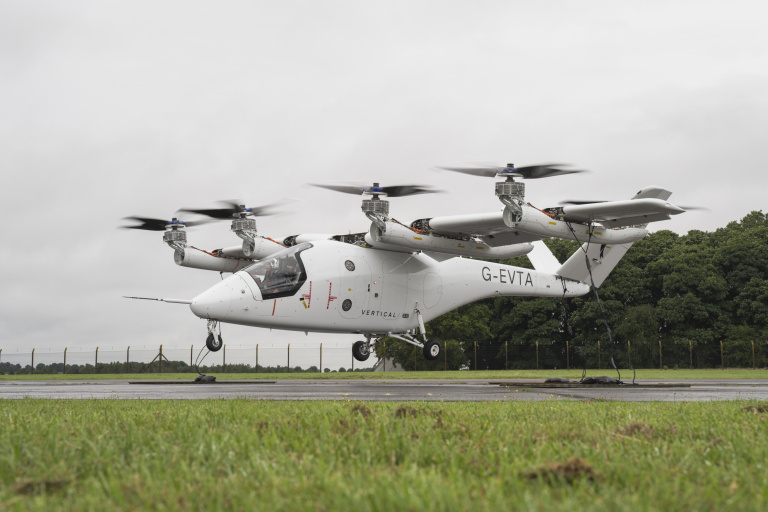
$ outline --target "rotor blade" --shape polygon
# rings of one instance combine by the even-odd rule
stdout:
[[[132,216],[130,217],[125,217],[124,220],[132,220],[140,222],[142,224],[130,226],[120,226],[124,229],[136,229],[154,231],[165,231],[166,227],[169,223],[169,221],[164,219],[147,218]]]
[[[517,173],[521,174],[524,179],[536,179],[568,174],[583,173],[588,171],[577,169],[564,169],[561,167],[571,165],[569,164],[541,164],[530,166],[518,167],[513,170]]]
[[[131,217],[125,217],[124,220],[132,220],[140,222],[142,224],[130,226],[120,226],[124,229],[136,229],[154,231],[166,231],[168,224],[175,224],[179,227],[192,227],[202,225],[212,221],[207,219],[202,220],[186,222],[176,219],[170,220],[151,218],[146,218],[133,216]]]
[[[390,197],[401,197],[420,194],[442,192],[423,185],[406,185],[388,186],[382,187],[375,183],[374,186],[352,185],[317,184],[310,184],[313,186],[333,190],[339,192],[357,195],[368,194],[374,195],[377,194],[384,194]]]
[[[237,212],[230,208],[210,209],[182,209],[177,210],[183,212],[192,213],[204,215],[216,219],[223,220],[227,219],[232,218],[233,213]]]
[[[201,219],[203,220],[189,221],[184,221],[184,225],[187,227],[193,227],[206,224],[212,222],[212,219]]]
[[[711,210],[710,208],[697,206],[691,206],[675,205],[687,211],[701,211],[710,212]]]
[[[319,184],[309,184],[312,186],[333,190],[338,192],[351,194],[358,195],[362,195],[366,188],[365,186],[343,185]]]
[[[436,193],[443,192],[425,186],[415,185],[404,185],[400,186],[381,187],[388,197],[402,197],[406,196],[430,193]]]
[[[274,215],[278,213],[277,211],[273,211],[282,206],[282,203],[273,203],[268,205],[258,206],[254,206],[250,207],[252,215],[257,216],[265,216]]]
[[[446,170],[466,174],[483,177],[494,177],[505,168],[504,167],[494,166],[479,166],[475,167],[438,167],[438,169]]]
[[[239,214],[245,212],[250,216],[263,216],[276,214],[273,210],[280,206],[280,202],[266,205],[247,208],[240,202],[233,200],[222,200],[217,202],[227,206],[227,208],[191,209],[180,209],[179,211],[204,215],[219,220],[224,220],[234,218]]]
[[[498,174],[507,174],[518,175],[524,179],[536,179],[561,175],[588,172],[584,170],[563,168],[571,164],[562,164],[550,163],[548,164],[541,164],[519,167],[514,167],[511,163],[505,166],[493,165],[474,165],[455,167],[437,167],[440,169],[483,177],[494,177]]]

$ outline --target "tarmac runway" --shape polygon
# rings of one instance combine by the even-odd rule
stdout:
[[[244,398],[267,400],[342,400],[401,401],[518,401],[561,400],[592,401],[597,400],[638,402],[657,401],[768,400],[768,380],[723,380],[673,381],[647,380],[637,381],[637,385],[625,385],[618,387],[547,387],[539,380],[409,380],[288,380],[266,381],[225,381],[213,384],[180,385],[174,381],[136,382],[121,380],[46,381],[10,380],[0,381],[0,399],[19,399],[28,397],[54,399],[110,399],[189,400],[211,398],[225,399]]]

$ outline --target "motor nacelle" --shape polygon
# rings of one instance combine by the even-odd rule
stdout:
[[[302,233],[304,234],[291,235],[282,240],[285,247],[292,247],[301,243],[317,241],[334,239],[335,235],[331,234],[317,233]]]
[[[251,240],[244,240],[242,246],[242,254],[247,258],[255,260],[260,260],[286,248],[278,242],[262,237],[257,237]]]
[[[648,233],[647,229],[635,227],[628,227],[617,229],[613,229],[598,225],[564,221],[557,218],[548,216],[540,211],[530,207],[524,207],[520,215],[506,207],[503,212],[503,221],[508,227],[525,232],[538,235],[542,238],[550,238],[572,239],[583,243],[587,241],[603,244],[621,244],[630,243],[644,238]]]
[[[214,255],[194,248],[187,247],[176,249],[174,253],[174,260],[177,265],[190,268],[222,272],[235,272],[252,264],[253,260],[227,257]]]
[[[528,243],[516,244],[496,247],[492,247],[480,241],[431,235],[427,233],[420,233],[400,224],[393,222],[387,222],[384,230],[374,223],[371,225],[370,232],[366,237],[366,242],[376,247],[381,245],[395,247],[401,252],[414,251],[429,251],[463,256],[478,257],[496,259],[511,258],[527,254],[533,250],[532,244]]]

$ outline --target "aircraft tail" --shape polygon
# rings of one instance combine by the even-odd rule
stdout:
[[[581,247],[554,273],[562,277],[591,285],[594,279],[594,286],[599,288],[604,281],[630,248],[632,243],[608,245],[604,245],[593,243],[585,244]],[[592,276],[591,280],[584,253],[585,249],[591,266]]]

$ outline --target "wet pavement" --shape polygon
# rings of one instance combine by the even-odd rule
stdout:
[[[213,384],[180,385],[181,381],[130,382],[125,380],[57,381],[0,380],[0,399],[19,399],[27,397],[58,399],[170,399],[175,400],[217,398],[221,399],[244,398],[271,400],[361,400],[384,401],[519,401],[562,400],[592,401],[597,400],[642,402],[655,401],[768,400],[768,380],[638,380],[636,385],[625,385],[618,387],[547,387],[539,380],[451,380],[435,379],[434,380],[289,380],[267,381],[225,381]]]

